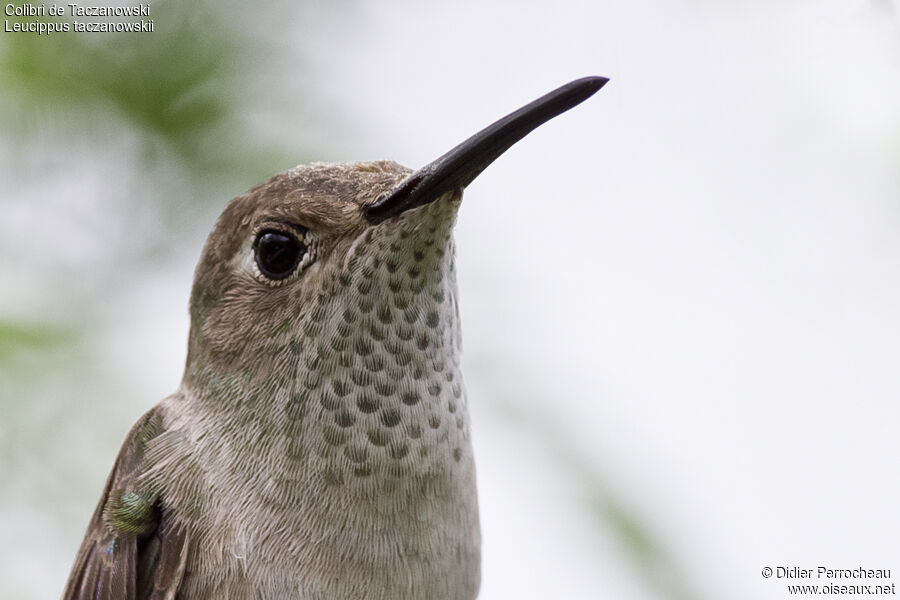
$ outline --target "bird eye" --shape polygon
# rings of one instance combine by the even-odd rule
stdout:
[[[260,272],[265,276],[274,280],[281,280],[291,275],[307,251],[307,246],[294,235],[286,232],[274,230],[264,230],[258,234],[255,243],[255,259]]]

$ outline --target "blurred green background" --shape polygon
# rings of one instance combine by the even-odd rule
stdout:
[[[292,3],[152,2],[152,34],[0,35],[0,172],[3,176],[0,263],[0,540],[0,595],[8,599],[57,596],[119,445],[133,420],[178,385],[188,326],[186,308],[194,260],[225,201],[277,172],[306,161],[393,158],[415,168],[482,126],[566,80],[590,73],[611,76],[609,88],[490,169],[471,191],[457,230],[467,374],[474,416],[485,534],[484,598],[782,598],[784,586],[760,578],[761,566],[831,560],[898,569],[897,478],[878,476],[895,467],[897,408],[898,317],[900,68],[896,14],[886,2],[762,3],[755,7],[657,1],[633,3],[461,3]],[[833,468],[850,489],[822,497]]]

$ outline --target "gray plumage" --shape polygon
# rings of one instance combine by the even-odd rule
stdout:
[[[179,390],[152,410],[128,439],[93,533],[85,540],[67,597],[88,597],[73,593],[96,571],[109,580],[141,571],[148,556],[140,540],[150,530],[114,514],[123,497],[135,495],[158,514],[153,520],[180,534],[177,542],[164,538],[160,546],[185,557],[185,568],[169,568],[171,575],[183,574],[177,589],[183,598],[475,598],[479,581],[479,531],[468,415],[459,362],[459,330],[451,232],[460,196],[454,193],[373,227],[364,222],[360,209],[406,177],[409,171],[391,162],[298,166],[233,201],[216,224],[198,266],[191,301],[192,326],[185,377]],[[253,259],[253,236],[263,228],[296,227],[309,249],[295,276],[274,284],[259,273]],[[137,582],[137,590],[109,598],[152,597],[150,579]],[[130,555],[109,566],[109,540],[122,540],[112,552]]]
[[[540,124],[585,100],[608,81],[591,76],[569,83],[505,117],[415,173],[392,162],[304,165],[283,173],[231,201],[217,221],[197,266],[190,302],[191,325],[185,373],[179,389],[142,417],[126,438],[80,549],[63,600],[261,599],[270,600],[473,600],[480,584],[480,534],[468,411],[460,366],[460,337],[452,230],[464,187],[504,151]]]

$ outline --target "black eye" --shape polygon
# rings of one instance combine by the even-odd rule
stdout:
[[[292,274],[307,251],[307,246],[296,238],[293,234],[275,230],[264,230],[258,234],[255,244],[255,259],[260,272],[267,277],[274,280],[281,280]]]

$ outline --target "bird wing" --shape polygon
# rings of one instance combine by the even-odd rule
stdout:
[[[88,528],[63,594],[63,600],[173,600],[180,585],[185,568],[190,540],[188,532],[162,506],[160,496],[138,477],[146,467],[144,456],[147,442],[160,434],[163,428],[161,410],[157,407],[145,414],[130,431],[120,451]]]

